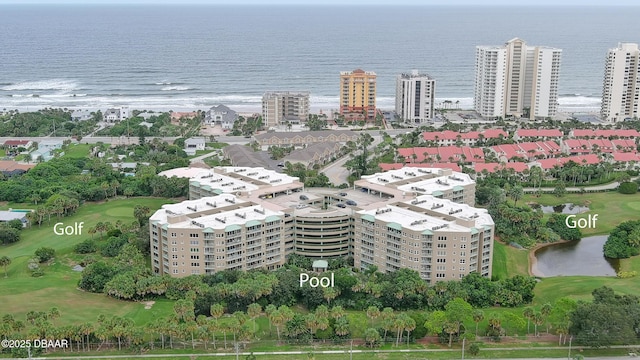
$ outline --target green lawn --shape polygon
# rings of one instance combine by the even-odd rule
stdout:
[[[77,263],[72,259],[79,258],[72,253],[73,247],[78,243],[88,238],[87,229],[100,221],[133,221],[133,207],[138,204],[147,205],[153,212],[169,200],[164,199],[148,198],[131,198],[133,199],[112,200],[98,204],[92,203],[81,206],[77,213],[69,217],[60,219],[52,218],[50,223],[23,230],[22,240],[17,243],[0,247],[0,256],[8,256],[13,260],[8,269],[8,278],[0,277],[0,298],[3,305],[3,313],[10,313],[19,318],[23,318],[27,311],[45,311],[54,306],[58,307],[62,315],[58,322],[62,324],[82,322],[95,319],[98,314],[128,316],[140,325],[161,314],[169,312],[172,307],[172,301],[159,301],[149,310],[144,310],[144,305],[140,303],[119,301],[100,294],[87,293],[77,289],[77,284],[81,274],[70,269]],[[36,249],[45,246],[56,249],[56,257],[51,265],[45,266],[45,276],[38,278],[31,277],[27,268],[28,261],[33,255]],[[83,235],[75,236],[57,235],[53,234],[53,225],[58,222],[62,222],[66,225],[72,225],[77,222],[84,222]]]
[[[573,194],[568,194],[560,198],[550,194],[544,194],[539,197],[535,197],[532,195],[527,195],[522,198],[523,202],[533,202],[551,206],[566,203],[573,203],[579,205],[586,205],[590,208],[589,212],[578,217],[586,217],[586,214],[598,214],[599,216],[595,229],[586,229],[582,230],[584,235],[594,235],[607,234],[620,223],[629,220],[637,220],[640,209],[640,193],[632,195],[626,195],[615,192],[603,192],[601,193]]]
[[[77,144],[73,145],[70,145],[65,149],[65,153],[64,157],[83,158],[89,157],[88,156],[92,145],[88,144]]]
[[[508,245],[495,241],[494,242],[492,277],[495,279],[503,279],[517,275],[528,275],[529,262],[528,255],[528,250],[518,249]]]

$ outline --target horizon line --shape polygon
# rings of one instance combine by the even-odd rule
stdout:
[[[57,2],[24,2],[26,1],[4,2],[0,2],[0,6],[6,5],[19,6],[51,6],[68,5],[89,7],[92,6],[142,6],[147,7],[170,6],[208,6],[215,7],[219,6],[232,7],[257,6],[258,7],[365,7],[443,7],[458,8],[462,7],[477,8],[493,8],[497,7],[508,8],[541,8],[545,7],[564,8],[586,8],[593,7],[598,8],[611,7],[621,8],[625,7],[632,8],[640,7],[640,3],[636,4],[450,4],[424,4],[406,3],[384,4],[334,3],[304,3],[300,4],[280,3],[273,3],[269,4],[261,3],[217,3],[189,2],[167,2],[163,3],[137,2],[133,3],[124,1],[120,2],[109,1],[88,3],[84,2],[65,1]]]

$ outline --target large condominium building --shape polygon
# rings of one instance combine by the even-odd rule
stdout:
[[[457,279],[473,271],[490,278],[494,224],[486,210],[473,208],[475,184],[468,175],[447,169],[405,168],[367,176],[355,182],[353,189],[306,191],[297,179],[260,168],[222,167],[209,170],[195,169],[174,169],[162,174],[169,176],[190,176],[190,200],[177,204],[165,205],[150,218],[150,238],[152,266],[155,273],[179,277],[195,274],[211,274],[224,269],[247,270],[257,268],[275,269],[283,264],[287,255],[294,253],[314,259],[327,259],[352,255],[356,266],[363,269],[375,265],[382,273],[407,268],[418,271],[424,280],[430,282]]]
[[[223,194],[217,196],[182,202],[178,204],[165,205],[150,218],[152,266],[155,273],[182,277],[194,274],[212,274],[218,271],[229,269],[246,270],[261,268],[275,269],[284,263],[286,247],[293,248],[293,239],[285,237],[285,223],[284,212],[273,211],[249,201],[242,200],[233,195]]]
[[[411,74],[404,73],[398,76],[396,82],[396,113],[404,122],[414,124],[419,124],[433,118],[434,114],[435,80],[426,74],[421,74],[414,70]]]
[[[604,78],[601,111],[601,116],[604,121],[613,122],[622,121],[626,118],[638,117],[638,105],[640,90],[640,51],[637,44],[633,43],[620,43],[617,48],[609,49],[606,60]]]
[[[309,113],[309,92],[290,92],[267,92],[263,95],[262,104],[263,124],[267,127],[272,127],[287,123],[297,124],[307,120]]]
[[[476,51],[474,105],[475,110],[482,116],[488,118],[493,118],[509,116],[522,117],[530,119],[541,119],[555,116],[557,109],[558,85],[560,67],[561,49],[536,46],[527,46],[523,40],[516,38],[509,41],[504,46],[477,46]]]
[[[340,77],[340,114],[352,118],[355,116],[370,120],[375,119],[376,103],[376,74],[373,72],[367,72],[361,69],[357,69],[351,72],[341,72]]]
[[[354,258],[355,266],[363,269],[375,265],[381,272],[391,272],[403,268],[408,268],[419,272],[422,278],[432,283],[441,280],[450,280],[459,279],[471,272],[477,272],[486,277],[491,277],[492,247],[494,224],[487,210],[475,208],[448,200],[438,199],[432,196],[423,195],[410,200],[395,203],[364,211],[360,211],[355,214]]]

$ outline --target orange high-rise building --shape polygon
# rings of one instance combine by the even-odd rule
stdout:
[[[340,114],[352,119],[363,117],[368,120],[375,120],[376,104],[376,74],[373,72],[366,72],[360,69],[357,69],[351,72],[341,72],[340,91]]]

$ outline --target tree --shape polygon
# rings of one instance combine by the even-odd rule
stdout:
[[[523,316],[527,319],[527,335],[529,332],[530,326],[530,322],[533,318],[534,312],[535,312],[533,308],[529,306],[530,307],[526,307],[523,312]]]
[[[249,316],[254,322],[254,333],[256,329],[256,326],[255,319],[261,314],[262,310],[261,304],[253,303],[249,305],[247,309],[247,313]]]
[[[364,335],[366,343],[372,348],[373,348],[373,346],[381,341],[381,337],[377,329],[373,328],[369,328],[365,331]]]
[[[523,197],[524,193],[522,186],[518,185],[515,186],[512,186],[509,190],[508,194],[514,201],[514,206],[517,206],[517,201]]]
[[[40,263],[43,263],[49,260],[54,257],[55,252],[54,248],[42,247],[35,251],[35,255],[39,260]]]
[[[472,316],[473,318],[473,320],[476,324],[475,334],[477,338],[478,331],[478,327],[479,323],[480,322],[484,320],[484,312],[481,310],[478,309],[474,311]]]
[[[138,222],[141,227],[145,225],[145,224],[148,220],[150,209],[148,206],[138,205],[137,204],[134,208],[134,216],[138,221]]]
[[[566,193],[566,187],[564,182],[563,181],[559,181],[553,191],[554,195],[558,197],[563,197]]]
[[[373,321],[379,316],[380,316],[380,311],[378,307],[371,305],[373,306],[369,306],[366,311],[366,314],[370,321],[370,325],[372,325]]]
[[[12,260],[7,256],[4,256],[0,257],[0,266],[4,267],[5,279],[8,275],[7,270],[7,267],[11,264]]]

